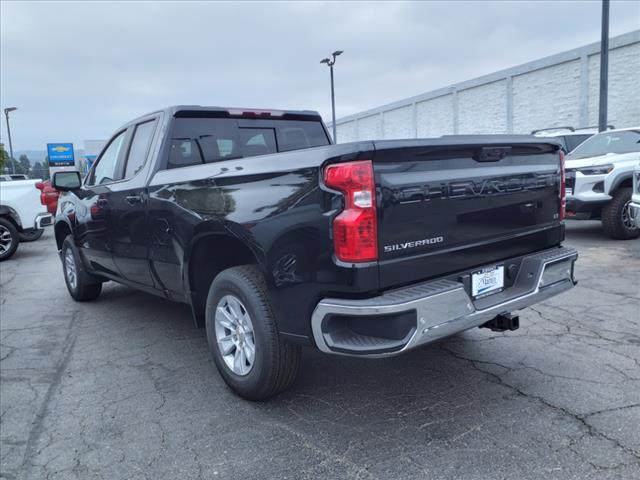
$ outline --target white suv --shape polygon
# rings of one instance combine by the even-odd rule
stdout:
[[[610,130],[593,135],[566,156],[567,218],[581,219],[600,218],[605,232],[614,239],[628,239],[637,238],[640,234],[640,229],[631,213],[632,179],[634,170],[640,159],[640,127]]]

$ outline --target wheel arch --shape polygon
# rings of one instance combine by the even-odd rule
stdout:
[[[623,174],[616,178],[612,184],[610,191],[610,195],[612,196],[616,193],[618,189],[623,188],[632,188],[632,184],[633,172],[629,172],[624,174]]]
[[[72,230],[69,224],[65,221],[57,221],[54,227],[54,233],[57,247],[59,252],[62,248],[62,244],[67,236],[72,234]]]
[[[260,255],[243,240],[228,234],[214,233],[208,233],[200,236],[194,240],[189,250],[189,255],[185,265],[185,282],[189,296],[194,322],[198,328],[204,327],[204,311],[209,288],[214,278],[225,269],[246,264],[256,264],[264,274],[264,264],[259,260]]]
[[[13,223],[13,224],[20,233],[23,230],[19,219],[19,215],[17,213],[12,207],[5,205],[0,205],[0,217],[5,218]]]

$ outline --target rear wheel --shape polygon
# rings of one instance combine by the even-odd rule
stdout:
[[[11,257],[15,252],[20,241],[19,233],[13,223],[5,218],[0,218],[0,261],[3,261]]]
[[[256,266],[246,265],[228,269],[219,274],[211,284],[206,305],[206,331],[209,347],[218,370],[226,383],[235,393],[249,400],[263,400],[286,390],[295,380],[299,367],[301,355],[301,347],[284,342],[280,337],[262,274]]]
[[[79,255],[77,248],[73,242],[73,238],[69,235],[64,240],[61,253],[63,266],[63,271],[66,285],[71,296],[78,301],[88,301],[96,299],[101,294],[102,284],[100,279],[90,274],[85,270]]]
[[[43,235],[44,231],[44,229],[34,229],[36,228],[32,229],[25,230],[21,233],[20,234],[20,241],[25,242],[30,242],[38,240]]]
[[[630,207],[632,192],[632,188],[620,188],[614,195],[612,200],[602,209],[602,223],[604,231],[612,238],[624,240],[637,238],[640,234],[640,226],[636,225],[632,215]]]

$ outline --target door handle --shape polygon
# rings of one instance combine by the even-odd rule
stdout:
[[[142,203],[142,197],[139,195],[129,195],[125,197],[126,200],[129,205],[133,205],[135,204]]]

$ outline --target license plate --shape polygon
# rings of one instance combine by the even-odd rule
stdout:
[[[471,279],[472,297],[477,298],[501,291],[504,287],[504,266],[501,265],[490,268],[486,268],[482,270],[472,273]]]
[[[573,189],[571,188],[565,188],[566,195],[568,196],[572,196],[573,194]]]

